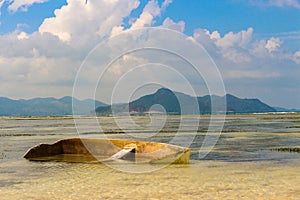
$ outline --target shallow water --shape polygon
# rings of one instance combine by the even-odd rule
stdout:
[[[31,162],[21,158],[27,149],[39,143],[50,143],[63,138],[78,137],[73,119],[60,119],[56,118],[30,119],[0,118],[0,199],[80,199],[84,198],[93,199],[210,199],[300,199],[300,153],[294,153],[270,151],[271,148],[291,146],[300,146],[300,114],[265,114],[263,115],[230,115],[226,117],[224,129],[217,143],[209,154],[203,159],[199,159],[199,151],[205,137],[209,122],[209,116],[201,116],[199,127],[195,125],[196,116],[186,116],[183,120],[178,116],[169,116],[163,128],[156,124],[150,128],[146,127],[150,121],[148,117],[133,117],[139,128],[128,124],[127,130],[121,129],[113,123],[114,118],[104,117],[98,118],[106,135],[96,132],[98,124],[88,118],[79,119],[81,125],[80,129],[85,131],[79,136],[86,137],[102,137],[132,139],[138,134],[142,134],[139,139],[163,142],[170,142],[175,137],[177,129],[181,132],[179,139],[183,139],[195,136],[190,146],[192,151],[190,165],[172,165],[147,173],[125,173],[111,168],[103,164],[66,163],[62,162]],[[130,164],[118,163],[125,168],[131,168]],[[126,126],[126,117],[120,117]],[[184,121],[180,129],[178,125],[180,120]],[[148,165],[138,166],[147,170]],[[153,136],[147,138],[147,134]]]

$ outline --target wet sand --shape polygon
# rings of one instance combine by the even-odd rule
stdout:
[[[44,167],[43,173],[40,172],[38,176],[29,177],[21,183],[11,185],[10,187],[0,188],[0,199],[30,199],[140,199],[300,199],[300,167],[299,162],[287,165],[284,163],[262,162],[227,162],[205,161],[194,161],[189,165],[172,165],[154,172],[139,174],[129,174],[114,170],[102,164],[86,164],[46,163],[34,163],[30,165],[45,165],[32,167]]]

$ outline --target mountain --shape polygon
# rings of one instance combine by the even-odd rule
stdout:
[[[51,98],[37,98],[26,100],[23,99],[19,100],[14,100],[4,97],[0,97],[0,116],[57,116],[72,115],[73,111],[72,110],[72,99],[73,101],[75,110],[74,111],[74,115],[89,115],[93,112],[95,107],[108,106],[100,101],[95,101],[91,99],[81,100],[67,96],[62,98],[58,99],[50,97]]]
[[[169,114],[182,114],[225,113],[255,113],[272,112],[276,112],[276,110],[264,103],[257,99],[241,99],[232,95],[228,94],[224,96],[208,95],[201,97],[194,97],[178,92],[174,92],[169,89],[161,88],[152,94],[146,95],[138,99],[127,104],[118,104],[109,106],[99,107],[96,109],[96,113],[100,115],[108,115],[112,113],[112,109],[116,113],[122,114],[129,110],[130,113],[165,112]],[[214,106],[213,111],[211,107],[212,101]]]

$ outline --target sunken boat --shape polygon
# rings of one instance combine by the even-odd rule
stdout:
[[[129,140],[107,139],[76,138],[75,138],[66,139],[60,140],[52,144],[40,144],[30,149],[25,153],[24,158],[33,161],[54,161],[77,162],[86,162],[95,163],[118,161],[125,161],[137,163],[161,163],[184,164],[188,164],[190,157],[190,149],[188,148],[178,146],[169,144],[152,142]]]

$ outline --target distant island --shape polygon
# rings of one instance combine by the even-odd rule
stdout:
[[[100,101],[95,101],[91,99],[81,100],[67,96],[59,99],[50,97],[51,98],[37,98],[26,100],[22,99],[18,100],[14,100],[4,97],[0,97],[0,116],[62,116],[73,115],[72,101],[76,107],[75,115],[91,115],[92,112],[94,112],[95,107],[104,106],[108,106]]]
[[[178,92],[173,92],[172,90],[165,88],[161,88],[152,94],[146,95],[140,98],[129,103],[119,104],[115,105],[101,106],[96,109],[96,113],[99,115],[108,115],[112,114],[112,109],[115,114],[120,114],[125,113],[129,111],[132,114],[155,113],[165,112],[168,114],[199,114],[222,113],[257,113],[276,112],[276,109],[264,103],[257,99],[241,99],[232,95],[228,94],[224,96],[208,95],[201,97],[194,97]],[[164,109],[163,111],[160,107],[156,107],[153,105],[161,105]],[[214,106],[214,110],[211,109],[212,101]]]
[[[100,101],[89,99],[81,100],[68,96],[61,98],[36,98],[25,100],[23,99],[15,100],[4,97],[0,97],[0,116],[56,116],[79,115],[84,115],[89,116],[96,113],[98,115],[106,116],[112,114],[112,107],[115,114],[121,115],[128,111],[132,114],[164,113],[171,114],[199,114],[222,113],[257,113],[280,112],[298,112],[300,111],[295,109],[291,110],[283,108],[272,107],[262,102],[258,99],[242,99],[229,94],[224,96],[208,95],[200,97],[195,97],[179,92],[175,92],[166,88],[161,88],[154,93],[143,96],[131,102],[112,105],[108,105]],[[72,101],[76,110],[72,111]],[[215,108],[212,112],[212,108],[211,110],[212,101]],[[223,104],[226,100],[226,106]]]

